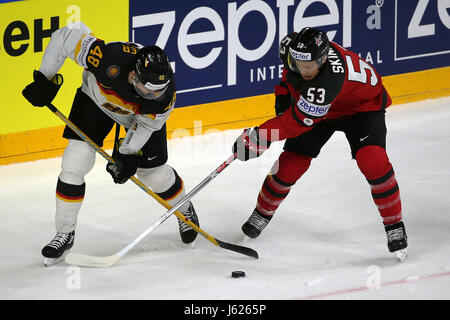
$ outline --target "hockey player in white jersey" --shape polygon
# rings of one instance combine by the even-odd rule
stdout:
[[[50,103],[56,95],[64,79],[58,72],[68,57],[84,68],[82,85],[76,92],[69,118],[76,125],[90,138],[101,147],[105,138],[116,123],[125,127],[127,131],[125,138],[116,141],[113,153],[114,164],[108,163],[107,168],[115,183],[123,184],[134,174],[158,195],[173,206],[185,193],[183,182],[175,170],[166,163],[167,159],[166,121],[174,108],[176,97],[175,81],[169,61],[164,51],[156,46],[144,47],[138,44],[126,42],[117,42],[107,43],[95,37],[90,29],[81,21],[55,31],[44,53],[40,68],[33,73],[34,81],[23,90],[24,97],[34,106],[41,107]],[[74,132],[67,125],[62,136],[69,140],[62,159],[62,169],[59,175],[56,188],[56,235],[42,250],[42,254],[46,259],[43,263],[50,264],[60,261],[73,245],[78,214],[85,195],[85,176],[93,167],[95,159],[95,151]],[[183,243],[193,243],[198,233],[180,220],[178,220],[180,234]],[[191,202],[188,202],[178,210],[198,226],[198,218]]]

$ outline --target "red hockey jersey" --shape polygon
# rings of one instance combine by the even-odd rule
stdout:
[[[338,119],[350,116],[360,112],[375,111],[386,108],[392,103],[390,97],[384,87],[381,78],[374,68],[353,52],[342,47],[335,43],[331,42],[327,61],[322,67],[318,75],[313,79],[309,81],[304,80],[301,75],[290,70],[284,53],[288,51],[282,45],[290,41],[284,41],[288,36],[293,38],[296,34],[292,34],[285,37],[280,46],[280,57],[284,64],[284,70],[280,85],[275,86],[275,95],[279,98],[283,96],[289,105],[288,109],[280,115],[267,121],[259,126],[261,133],[267,131],[267,141],[277,141],[296,137],[310,130],[319,122]]]

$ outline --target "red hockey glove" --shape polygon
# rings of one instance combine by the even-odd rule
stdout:
[[[243,133],[239,136],[233,145],[232,150],[236,155],[239,160],[244,161],[258,157],[266,150],[270,147],[270,141],[265,140],[260,136],[258,126],[250,129],[245,129]]]

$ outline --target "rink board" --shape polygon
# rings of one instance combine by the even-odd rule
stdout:
[[[22,96],[21,91],[32,79],[32,70],[38,68],[51,30],[80,19],[88,25],[96,36],[108,42],[126,39],[146,45],[156,43],[167,51],[176,75],[177,87],[177,106],[168,122],[168,138],[257,125],[273,116],[273,87],[279,80],[280,63],[277,52],[279,40],[285,33],[298,30],[306,24],[323,29],[332,40],[358,53],[379,72],[395,104],[450,95],[449,66],[450,43],[441,40],[450,38],[449,21],[444,2],[411,1],[335,0],[278,0],[219,1],[201,5],[195,2],[175,1],[161,3],[156,7],[149,2],[137,0],[108,2],[104,1],[91,2],[82,0],[73,5],[71,1],[31,0],[0,4],[0,31],[3,37],[3,44],[0,48],[2,75],[0,82],[3,100],[0,112],[0,165],[59,156],[67,143],[61,136],[63,128],[61,121],[45,109],[32,108]],[[81,68],[72,61],[66,61],[61,71],[66,80],[54,102],[60,111],[68,115],[75,90],[81,83]],[[109,135],[104,148],[110,148],[113,137]],[[103,10],[106,3],[109,10]]]

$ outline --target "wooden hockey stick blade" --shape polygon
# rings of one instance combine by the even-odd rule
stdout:
[[[68,264],[88,267],[92,267],[105,268],[110,267],[116,263],[122,256],[115,254],[108,256],[100,257],[74,253],[69,253],[65,258],[65,262]]]
[[[217,239],[215,239],[220,247],[226,249],[243,254],[247,256],[252,257],[256,259],[258,259],[258,253],[254,250],[250,248],[233,244],[221,241]]]

